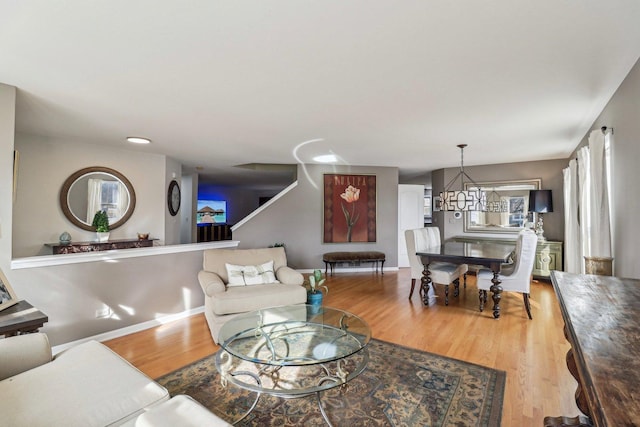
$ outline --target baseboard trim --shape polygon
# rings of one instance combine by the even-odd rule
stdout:
[[[164,316],[148,321],[136,324],[84,338],[52,347],[52,353],[55,355],[67,349],[88,341],[95,340],[101,342],[120,337],[130,334],[166,324],[173,321],[189,317],[204,312],[204,306],[200,306],[192,309],[177,313]]]

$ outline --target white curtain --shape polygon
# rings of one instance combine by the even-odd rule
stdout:
[[[599,257],[612,257],[611,224],[610,202],[609,198],[610,188],[610,179],[609,148],[612,141],[611,133],[605,135],[601,130],[593,130],[589,137],[589,146],[580,148],[577,153],[577,161],[572,160],[567,169],[563,170],[564,182],[565,222],[565,271],[585,273],[584,256]]]
[[[578,203],[581,251],[581,256],[590,256],[590,214],[589,210],[590,202],[590,157],[588,147],[582,147],[578,152],[577,160],[578,170]],[[585,272],[583,259],[581,259],[581,273]]]
[[[128,208],[129,204],[129,200],[128,193],[126,186],[122,182],[118,181],[117,190],[118,194],[117,199],[116,209],[117,207],[117,218],[118,219],[114,218],[114,222],[122,218],[122,217]]]
[[[565,271],[573,273],[581,273],[584,265],[579,227],[578,199],[578,187],[577,160],[574,159],[569,162],[569,166],[563,170],[564,186],[565,227]]]
[[[88,193],[87,198],[88,202],[87,209],[87,221],[90,225],[96,212],[102,209],[101,203],[102,185],[102,180],[98,179],[88,179]]]
[[[605,152],[605,134],[600,130],[593,130],[589,137],[590,171],[590,213],[591,229],[590,256],[601,257],[611,257],[611,232],[609,212],[609,202],[607,168]]]

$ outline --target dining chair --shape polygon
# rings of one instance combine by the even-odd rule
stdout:
[[[525,229],[520,232],[517,239],[512,263],[503,264],[500,271],[499,278],[503,291],[512,291],[522,293],[525,307],[529,319],[532,319],[529,297],[530,293],[531,277],[535,261],[538,238],[536,234],[530,229]],[[480,306],[480,311],[482,311],[484,305],[487,301],[487,292],[492,285],[493,274],[490,270],[484,269],[477,274],[477,286],[479,290]]]
[[[411,299],[415,288],[416,280],[420,281],[419,293],[422,297],[422,291],[421,280],[423,276],[424,266],[421,259],[416,253],[431,247],[439,247],[441,244],[439,227],[424,227],[419,229],[405,230],[405,238],[407,246],[407,250],[411,271],[411,287],[409,299]],[[466,274],[469,267],[465,264],[456,264],[441,262],[431,262],[429,266],[430,277],[432,282],[428,292],[429,304],[433,304],[436,298],[435,291],[435,283],[445,285],[445,305],[448,305],[449,285],[454,283],[454,296],[458,296],[459,292],[459,282],[460,276],[464,276],[464,286],[466,289]]]

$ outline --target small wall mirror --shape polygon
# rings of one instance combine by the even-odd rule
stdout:
[[[136,199],[133,187],[127,178],[119,172],[109,168],[96,166],[82,169],[74,173],[64,182],[60,194],[60,206],[67,219],[75,225],[85,230],[93,231],[92,223],[95,213],[100,210],[106,211],[109,218],[110,229],[114,229],[122,225],[127,221],[134,211]]]
[[[480,190],[485,192],[487,203],[487,212],[474,211],[464,213],[464,232],[501,233],[517,233],[525,227],[529,213],[529,191],[541,189],[541,179],[476,183],[465,183],[465,190]]]

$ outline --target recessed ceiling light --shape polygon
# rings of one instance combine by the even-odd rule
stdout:
[[[336,163],[338,159],[337,159],[336,155],[332,154],[328,154],[324,155],[321,155],[313,157],[313,160],[320,163]]]
[[[147,144],[151,143],[151,140],[146,138],[138,137],[127,137],[127,141],[132,143],[141,144]]]

